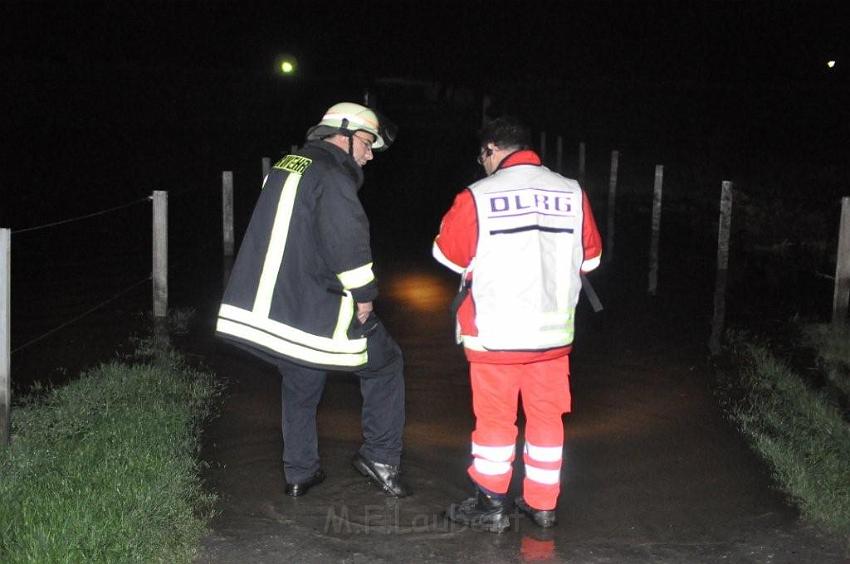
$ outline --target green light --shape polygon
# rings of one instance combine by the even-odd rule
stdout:
[[[283,76],[290,77],[298,75],[298,63],[297,58],[287,52],[282,54],[279,54],[276,60],[276,72]]]

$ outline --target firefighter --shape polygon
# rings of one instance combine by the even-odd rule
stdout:
[[[487,176],[459,193],[443,219],[433,247],[434,258],[461,276],[461,289],[455,302],[457,335],[469,362],[475,424],[471,439],[472,462],[467,471],[476,487],[474,496],[447,509],[450,520],[498,534],[508,529],[513,504],[542,528],[555,526],[564,436],[562,415],[570,411],[569,356],[573,339],[575,309],[581,285],[581,273],[596,269],[601,259],[601,239],[586,195],[575,181],[548,170],[530,147],[530,131],[515,117],[501,117],[486,123],[481,131],[479,160]],[[526,423],[522,455],[525,470],[521,495],[512,504],[508,497],[518,431],[516,424],[518,398],[521,394]]]
[[[267,175],[231,273],[218,314],[217,335],[276,365],[281,377],[283,454],[287,496],[300,496],[326,479],[319,460],[316,412],[329,371],[348,371],[358,375],[363,400],[361,421],[364,440],[351,462],[355,468],[391,496],[401,497],[409,494],[399,475],[404,419],[403,361],[401,351],[373,310],[373,302],[378,294],[371,254],[368,220],[357,194],[363,182],[363,168],[377,152],[387,149],[395,138],[395,127],[375,110],[345,101],[329,108],[319,123],[308,130],[304,147],[279,160]]]

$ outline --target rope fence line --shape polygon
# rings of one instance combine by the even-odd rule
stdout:
[[[57,221],[45,224],[11,231],[11,235],[26,233],[84,220],[109,213],[124,209],[143,202],[147,202],[152,200],[152,196],[146,196],[118,206],[75,217]]]
[[[128,293],[137,287],[151,280],[153,276],[149,275],[143,279],[132,284],[106,300],[103,301],[75,317],[65,322],[37,337],[36,337],[12,350],[10,354],[14,354],[42,340],[68,326],[82,319],[121,297]]]

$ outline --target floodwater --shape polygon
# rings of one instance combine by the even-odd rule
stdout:
[[[189,347],[230,386],[221,415],[207,429],[203,458],[211,464],[205,476],[209,487],[220,494],[220,513],[204,543],[198,562],[594,562],[753,562],[836,563],[845,561],[844,546],[801,523],[794,508],[776,491],[766,469],[721,414],[711,393],[711,375],[706,361],[707,315],[697,303],[674,291],[651,299],[641,286],[628,287],[624,269],[606,265],[591,277],[606,309],[594,314],[584,300],[578,311],[576,348],[572,356],[573,413],[565,416],[566,440],[557,527],[543,532],[521,515],[512,515],[510,530],[502,535],[472,531],[446,521],[443,512],[448,505],[468,496],[472,490],[465,473],[473,424],[466,360],[454,343],[447,308],[456,287],[454,275],[425,260],[379,262],[382,291],[377,310],[404,350],[406,364],[407,419],[402,469],[414,495],[398,500],[386,497],[353,469],[348,462],[360,444],[359,393],[355,379],[340,373],[329,378],[319,412],[320,452],[328,479],[299,499],[285,497],[281,457],[279,382],[274,368],[207,337],[194,341]],[[523,465],[517,460],[511,493],[518,495]]]
[[[381,292],[377,310],[402,347],[406,360],[407,420],[403,469],[415,495],[401,500],[387,499],[348,464],[359,443],[359,395],[355,381],[343,374],[330,377],[319,415],[321,453],[328,480],[297,500],[285,496],[281,461],[279,385],[274,369],[214,340],[211,334],[223,280],[220,229],[220,169],[235,170],[237,235],[243,231],[260,185],[260,159],[300,141],[301,126],[282,134],[276,124],[232,136],[233,124],[219,123],[218,142],[206,139],[207,123],[194,132],[139,130],[159,157],[144,156],[133,136],[123,138],[120,151],[134,149],[128,162],[102,154],[98,178],[67,180],[74,160],[90,152],[83,144],[34,177],[42,191],[16,194],[22,204],[3,209],[15,229],[122,204],[161,189],[169,190],[171,309],[195,311],[191,334],[174,339],[190,359],[214,371],[230,387],[219,417],[206,428],[203,457],[210,465],[204,479],[220,498],[220,512],[197,560],[204,562],[457,562],[573,561],[578,562],[845,562],[842,544],[807,527],[776,489],[765,468],[721,414],[712,395],[706,345],[711,328],[720,174],[667,166],[657,296],[647,296],[652,170],[665,156],[635,131],[632,151],[622,147],[615,250],[591,279],[606,309],[594,315],[584,301],[578,310],[576,347],[572,357],[574,412],[565,417],[566,441],[558,528],[545,532],[516,516],[508,533],[498,536],[466,530],[447,523],[441,511],[471,492],[466,476],[472,420],[465,359],[453,342],[448,308],[457,280],[430,259],[430,241],[455,192],[476,176],[474,129],[479,116],[472,109],[435,107],[434,116],[414,105],[423,115],[396,114],[403,136],[392,150],[369,164],[361,197],[370,217]],[[132,350],[127,338],[150,330],[150,204],[142,203],[112,214],[53,229],[12,235],[12,373],[16,394],[37,381],[65,382],[86,367]],[[826,321],[832,298],[831,280],[800,269],[797,255],[769,261],[745,250],[757,232],[743,197],[735,202],[727,307],[727,324],[759,329],[794,317]],[[607,244],[607,153],[618,146],[619,121],[602,130],[571,131],[566,146],[588,141],[588,190]],[[42,206],[54,185],[80,191],[82,198],[57,194],[52,206]],[[100,308],[37,342],[29,343],[102,303]],[[822,225],[831,221],[832,203],[814,216]],[[175,147],[198,158],[166,158]],[[567,173],[575,173],[574,150],[567,150]],[[514,491],[521,477],[521,465],[516,465]],[[139,174],[124,182],[127,167]],[[800,226],[779,221],[783,230]]]

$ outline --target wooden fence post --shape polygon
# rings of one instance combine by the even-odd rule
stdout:
[[[848,302],[850,298],[850,197],[844,196],[842,202],[836,265],[832,321],[836,327],[845,323],[848,312]]]
[[[234,228],[233,223],[234,219],[233,196],[233,175],[232,171],[222,171],[222,206],[223,244],[224,256],[233,256],[234,252]]]
[[[168,299],[168,193],[164,191],[153,191],[153,266],[152,280],[153,292],[153,312],[155,318],[162,318],[167,315]]]
[[[714,312],[712,324],[712,330],[709,342],[710,351],[714,356],[720,352],[720,344],[724,327],[725,315],[725,291],[727,282],[729,249],[733,192],[733,184],[729,181],[722,181],[722,186],[718,235],[718,244],[716,284],[714,298]]]
[[[663,173],[663,165],[657,165],[656,164],[653,197],[651,228],[651,237],[649,255],[649,274],[648,293],[653,296],[656,296],[659,258],[658,252],[660,233],[662,195]]]
[[[579,183],[583,185],[585,176],[586,146],[584,142],[580,142],[579,146],[578,165],[578,179]]]
[[[607,224],[604,244],[606,250],[602,252],[606,258],[606,262],[610,261],[613,257],[615,234],[616,189],[618,180],[618,165],[619,151],[613,150],[611,154],[609,185],[607,211]]]
[[[546,160],[546,151],[547,147],[546,146],[547,137],[545,131],[541,131],[540,136],[539,155],[542,163],[545,164]]]
[[[271,157],[262,157],[262,180],[264,180],[269,173],[271,169]]]
[[[11,230],[3,227],[0,231],[0,444],[9,445],[11,437],[11,381],[10,363],[11,351],[10,345],[11,321]]]
[[[559,135],[556,140],[556,170],[559,174],[563,174],[563,138]]]

